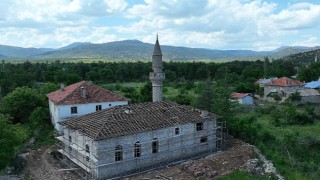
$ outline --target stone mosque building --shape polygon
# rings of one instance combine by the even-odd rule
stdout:
[[[161,48],[157,37],[152,57],[152,66],[153,72],[149,73],[153,88],[153,102],[114,106],[88,114],[71,118],[58,123],[63,127],[63,135],[57,138],[64,143],[64,148],[60,150],[63,154],[76,164],[84,169],[96,179],[101,179],[119,177],[151,168],[182,160],[201,156],[216,151],[219,140],[217,133],[219,126],[217,126],[217,116],[206,111],[202,111],[189,106],[179,105],[173,102],[162,101],[162,88],[165,75],[163,72]]]

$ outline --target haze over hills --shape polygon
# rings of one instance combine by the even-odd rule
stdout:
[[[34,59],[79,58],[92,58],[115,59],[133,59],[137,60],[142,59],[150,59],[154,45],[136,40],[123,40],[125,41],[120,41],[98,44],[93,44],[89,42],[76,42],[64,47],[56,49],[44,48],[25,48],[0,45],[0,58],[23,58]],[[172,46],[161,45],[164,60],[241,60],[254,60],[261,59],[265,56],[273,58],[280,58],[292,54],[314,50],[314,47],[301,47],[297,46],[293,47],[282,47],[272,51],[263,51],[241,50],[215,50],[199,48],[178,47]]]

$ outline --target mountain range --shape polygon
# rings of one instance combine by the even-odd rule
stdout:
[[[126,40],[120,41],[98,44],[94,44],[89,42],[76,42],[64,47],[55,49],[47,48],[25,48],[10,46],[0,45],[0,58],[5,59],[15,58],[36,59],[42,59],[85,58],[117,59],[133,59],[131,60],[150,59],[154,45],[136,40]],[[273,58],[279,58],[293,54],[317,49],[320,47],[310,47],[294,46],[292,47],[288,46],[279,48],[272,51],[263,51],[241,50],[216,50],[200,48],[192,48],[161,45],[164,60],[254,60],[261,59],[265,56]]]

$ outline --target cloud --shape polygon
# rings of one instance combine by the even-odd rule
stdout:
[[[144,36],[158,32],[163,34],[163,43],[167,44],[197,47],[204,47],[217,49],[235,49],[240,48],[257,49],[259,50],[276,48],[280,44],[279,39],[284,38],[287,42],[281,43],[290,43],[286,40],[288,35],[297,36],[302,31],[309,28],[315,28],[320,23],[319,10],[320,6],[309,3],[297,3],[289,5],[288,9],[277,10],[278,5],[275,3],[258,0],[243,1],[233,0],[217,1],[219,0],[197,1],[173,1],[145,0],[145,4],[136,5],[128,10],[128,16],[132,18],[136,18],[140,20],[128,26],[119,27],[119,31],[132,32],[135,34],[143,34]],[[148,43],[150,38],[144,38]],[[184,11],[189,10],[189,12]]]
[[[77,13],[84,15],[95,16],[103,16],[115,13],[122,12],[127,6],[127,5],[126,1],[122,0],[89,0],[91,1],[83,0],[75,0],[79,6],[79,8],[77,11]]]
[[[280,45],[288,45],[300,42],[307,44],[319,44],[319,36],[315,35],[320,23],[320,5],[313,3],[293,3],[282,6],[286,3],[277,1],[251,0],[170,0],[147,0],[142,1],[116,0],[35,0],[6,0],[0,4],[0,44],[6,44],[19,46],[50,47],[60,47],[76,41],[89,41],[95,43],[100,43],[124,39],[138,39],[145,42],[154,43],[156,33],[159,32],[161,44],[216,49],[248,49],[263,50],[275,48]],[[314,39],[305,38],[299,37],[307,34],[313,34]]]
[[[310,47],[319,46],[319,38],[317,37],[311,36],[311,37],[297,41],[290,45],[295,46],[305,46]]]

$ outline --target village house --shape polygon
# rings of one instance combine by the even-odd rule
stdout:
[[[235,92],[231,94],[231,97],[236,100],[239,104],[246,105],[253,105],[254,101],[253,100],[252,94],[250,93],[237,93]]]
[[[320,103],[320,94],[317,90],[313,89],[304,89],[296,91],[299,92],[300,98],[301,98],[300,101],[296,102],[292,102],[295,104],[300,104],[313,103],[315,104]]]
[[[153,102],[125,105],[113,107],[89,114],[72,118],[59,123],[63,126],[63,135],[57,138],[63,142],[64,146],[61,152],[72,161],[79,166],[98,179],[117,177],[154,167],[168,163],[190,158],[198,157],[216,151],[219,146],[222,136],[218,136],[221,127],[217,125],[217,116],[206,111],[202,111],[189,106],[179,105],[173,102],[162,101],[162,83],[165,78],[162,68],[162,55],[159,43],[157,38],[152,57],[152,64],[153,72],[149,74],[151,79],[153,88]]]
[[[99,87],[95,85],[92,82],[83,81],[64,87],[62,84],[60,89],[50,93],[47,96],[49,100],[49,106],[51,121],[55,128],[59,133],[63,133],[62,126],[57,123],[67,119],[73,117],[90,113],[109,108],[115,106],[128,104],[128,99],[120,96],[110,91]]]
[[[285,77],[280,77],[282,78],[275,79],[270,82],[265,84],[264,89],[264,97],[267,97],[271,95],[272,93],[277,94],[278,94],[280,98],[284,98],[289,97],[290,94],[302,89],[304,89],[304,83],[297,80],[295,80]]]

